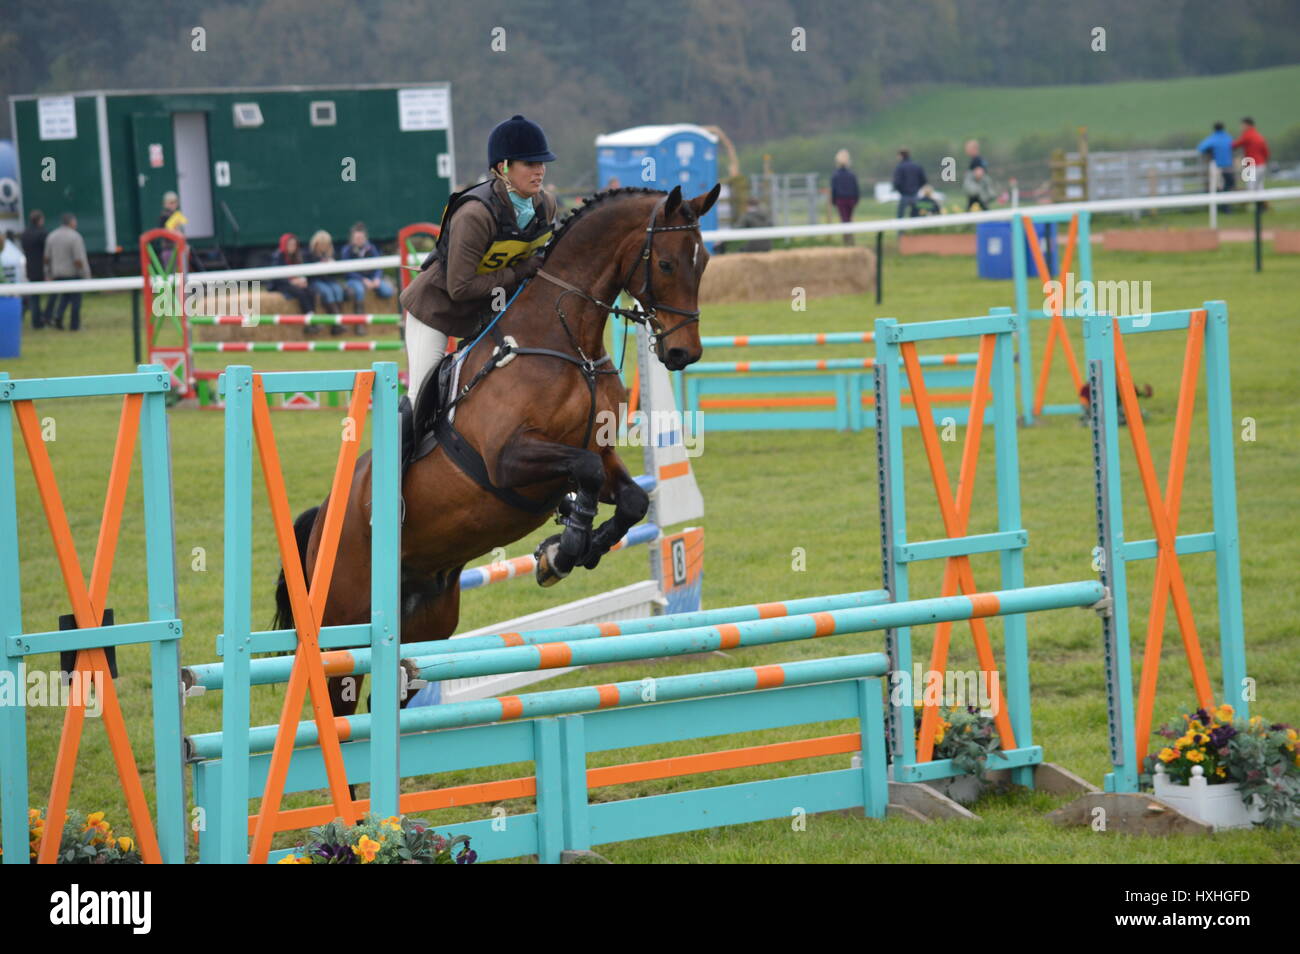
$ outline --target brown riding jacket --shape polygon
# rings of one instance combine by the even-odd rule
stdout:
[[[500,285],[508,299],[520,283],[515,267],[505,267],[479,275],[477,269],[496,232],[496,224],[491,211],[479,201],[468,201],[456,210],[449,225],[451,233],[446,266],[435,257],[400,295],[401,307],[423,323],[452,337],[465,337],[475,332],[482,320],[491,310],[493,290]],[[553,224],[556,211],[555,200],[543,191],[532,199],[536,215]],[[505,184],[498,180],[494,184],[494,194],[509,209],[510,203]]]

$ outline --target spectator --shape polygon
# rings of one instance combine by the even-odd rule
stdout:
[[[393,284],[387,280],[380,269],[376,268],[365,272],[350,272],[345,275],[344,282],[351,296],[357,303],[358,311],[362,310],[367,291],[373,291],[376,296],[386,300],[394,296]],[[349,243],[344,246],[340,256],[341,260],[365,259],[378,257],[380,253],[376,246],[369,241],[365,222],[357,222],[351,227]],[[354,325],[354,332],[358,335],[364,334],[366,330],[363,325]]]
[[[749,198],[746,212],[736,224],[737,228],[759,228],[772,226],[770,219],[763,210],[758,198]],[[772,244],[770,239],[757,239],[746,242],[739,251],[746,252],[763,252],[771,250]]]
[[[892,182],[894,188],[899,194],[899,199],[896,218],[905,218],[905,211],[914,216],[917,196],[922,186],[926,185],[926,176],[921,166],[911,159],[909,150],[903,149],[899,151],[899,162],[894,170]]]
[[[969,199],[966,211],[970,211],[978,204],[980,211],[987,211],[995,200],[996,193],[991,180],[987,173],[987,168],[983,165],[981,159],[981,165],[974,167],[967,172],[963,182],[963,190]]]
[[[163,196],[162,207],[158,220],[158,227],[184,234],[188,220],[180,210],[178,193],[169,190]],[[157,255],[165,270],[171,272],[172,264],[169,256],[174,253],[174,248],[171,243],[160,238],[155,240],[153,244]]]
[[[860,198],[859,181],[850,168],[850,157],[847,149],[841,149],[835,156],[836,169],[831,179],[831,202],[839,214],[841,222],[852,222],[854,210]],[[854,236],[846,233],[843,237],[844,244],[850,245],[854,244]]]
[[[188,221],[180,209],[178,193],[169,191],[164,194],[161,212],[159,218],[159,227],[174,231],[184,233],[184,228]]]
[[[44,227],[46,218],[41,210],[35,209],[29,215],[29,227],[21,233],[20,243],[26,259],[27,281],[38,282],[46,280],[44,264],[46,242],[48,233]],[[24,307],[31,312],[32,329],[39,329],[51,321],[55,295],[46,296],[44,312],[41,306],[41,297],[37,295],[29,295],[24,298]]]
[[[1234,150],[1240,148],[1243,154],[1243,160],[1249,160],[1253,178],[1247,179],[1243,170],[1243,179],[1248,183],[1247,187],[1249,191],[1263,190],[1264,174],[1270,154],[1267,141],[1257,129],[1253,117],[1242,118],[1241,135],[1231,144]]]
[[[1218,191],[1226,192],[1234,190],[1235,182],[1233,168],[1233,148],[1231,136],[1226,133],[1223,122],[1215,122],[1212,133],[1197,146],[1197,151],[1208,156],[1216,169],[1219,177]],[[1228,211],[1232,206],[1226,206],[1223,210]]]
[[[268,289],[296,301],[300,313],[307,314],[314,312],[314,295],[305,276],[273,279]],[[282,266],[303,264],[303,258],[297,237],[291,233],[283,233],[280,238],[278,251],[273,254],[271,264],[275,266]],[[315,334],[319,329],[307,324],[303,331],[308,335]]]
[[[978,140],[972,139],[965,143],[964,149],[969,159],[968,168],[963,178],[963,191],[969,200],[965,211],[970,211],[978,204],[980,211],[987,211],[994,200],[995,191],[988,173],[988,168],[980,153]]]
[[[86,279],[91,277],[83,238],[76,229],[77,219],[73,213],[63,213],[61,226],[48,235],[45,243],[43,259],[44,268],[48,278],[55,281]],[[63,293],[58,296],[57,305],[50,303],[47,322],[62,331],[64,314],[71,305],[70,331],[78,331],[80,326],[81,293]]]
[[[930,216],[942,214],[942,210],[934,196],[932,187],[928,184],[921,189],[914,211],[915,216]]]
[[[309,278],[309,287],[317,298],[323,311],[333,314],[342,314],[343,305],[349,294],[340,280],[330,275],[320,275]],[[333,242],[330,236],[325,230],[318,230],[309,241],[309,252],[307,260],[314,263],[325,263],[335,261]],[[330,325],[331,336],[344,334],[344,328],[338,324]]]

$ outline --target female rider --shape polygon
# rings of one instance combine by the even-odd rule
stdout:
[[[411,407],[415,408],[420,390],[447,350],[448,336],[469,337],[541,264],[540,250],[551,237],[557,204],[542,188],[547,163],[555,160],[540,126],[518,114],[495,127],[488,140],[489,179],[451,196],[443,216],[437,246],[399,300],[406,313],[405,335]]]

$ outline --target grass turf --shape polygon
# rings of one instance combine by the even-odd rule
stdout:
[[[1255,420],[1256,440],[1237,442],[1237,467],[1248,666],[1259,687],[1255,710],[1279,721],[1300,722],[1300,658],[1290,649],[1300,616],[1293,589],[1299,459],[1292,370],[1300,261],[1271,255],[1262,274],[1250,272],[1250,246],[1226,246],[1218,252],[1175,256],[1094,253],[1098,279],[1151,281],[1154,310],[1191,307],[1210,299],[1226,299],[1232,320],[1233,418]],[[707,502],[706,607],[870,588],[880,581],[873,434],[789,433],[708,435],[694,468]],[[1055,829],[1043,816],[1065,800],[1023,791],[983,799],[979,824],[880,822],[832,816],[809,819],[805,832],[782,820],[604,846],[602,853],[619,862],[937,862],[1259,862],[1300,860],[1300,833],[1241,832],[1204,839],[1137,839]],[[175,500],[178,590],[185,626],[184,663],[215,659],[212,636],[221,629],[222,529],[222,415],[178,408],[170,413]],[[979,281],[971,261],[916,257],[887,262],[885,307],[852,298],[818,300],[796,313],[783,303],[709,308],[701,327],[706,334],[869,329],[878,315],[911,321],[979,314],[1012,301],[1009,283]],[[1036,739],[1049,758],[1096,782],[1106,770],[1106,719],[1099,626],[1089,612],[1058,611],[1029,620]],[[1024,521],[1031,535],[1026,564],[1029,584],[1090,578],[1095,532],[1088,433],[1072,419],[1054,418],[1020,434]],[[54,419],[51,453],[84,567],[88,573],[120,403],[109,398],[43,404],[38,414]],[[82,333],[26,332],[23,357],[3,365],[13,378],[110,372],[132,367],[129,305],[126,296],[87,297]],[[463,602],[463,630],[644,578],[644,553],[609,557],[594,574],[579,573],[551,591],[520,581],[469,593]],[[18,447],[23,616],[29,632],[53,628],[68,606],[23,451]],[[294,511],[318,503],[329,482],[341,411],[274,416]],[[832,641],[735,650],[722,657],[607,667],[557,678],[547,688],[879,649],[878,633]],[[1157,467],[1164,478],[1183,343],[1173,334],[1145,336],[1129,349],[1137,378],[1156,387],[1145,406]],[[138,467],[130,491],[109,603],[121,623],[144,616],[143,537]],[[129,824],[100,726],[88,721],[71,805],[106,812],[121,829]],[[151,762],[147,652],[130,646],[120,651],[120,689],[138,758]],[[592,799],[624,797],[843,766],[843,756],[596,791]],[[260,481],[255,479],[254,621],[269,622],[277,560]],[[593,765],[847,731],[843,725],[824,725],[595,756]],[[939,517],[915,432],[907,436],[909,517],[916,540],[940,534]],[[1201,635],[1217,679],[1213,561],[1192,555],[1182,561]],[[61,719],[57,709],[30,710],[32,803],[46,796]],[[1180,525],[1188,533],[1206,527],[1210,506],[1203,426],[1194,429]],[[1156,720],[1171,718],[1192,698],[1170,612]],[[357,367],[356,355],[249,355],[258,368]],[[528,765],[404,781],[405,790],[529,774]],[[970,532],[991,528],[991,449],[986,441]],[[186,732],[218,729],[220,695],[189,700]],[[1153,565],[1131,572],[1135,640],[1144,632]],[[1134,468],[1127,461],[1129,538],[1151,535]],[[282,686],[254,692],[254,723],[276,721]],[[954,628],[952,667],[974,667],[967,629]],[[938,564],[914,572],[913,596],[938,593]],[[437,823],[486,816],[489,805],[432,815]],[[1059,366],[1050,400],[1069,400],[1067,377]],[[993,580],[996,563],[975,559],[976,580]],[[806,349],[764,349],[763,358],[810,356]],[[545,531],[508,548],[509,555],[526,554]],[[918,659],[928,654],[928,632],[914,631]],[[288,799],[285,807],[320,802],[313,793]],[[503,803],[508,814],[529,810],[523,800]],[[795,569],[795,547],[806,552],[806,569]],[[954,475],[960,444],[946,446]],[[203,355],[199,366],[215,367],[222,356]],[[1036,322],[1035,335],[1040,350],[1047,326]],[[54,659],[37,656],[31,666],[53,666]]]

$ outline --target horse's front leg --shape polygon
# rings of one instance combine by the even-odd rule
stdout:
[[[537,578],[540,585],[550,586],[567,576],[589,550],[599,494],[605,479],[605,471],[600,455],[592,451],[519,433],[508,441],[497,458],[493,482],[500,487],[518,488],[551,482],[559,478],[566,478],[577,490],[573,497],[562,500],[558,508],[559,518],[564,530],[542,542],[537,549]]]
[[[622,461],[613,450],[607,448],[602,455],[606,477],[599,502],[614,504],[615,513],[595,530],[589,547],[581,562],[586,569],[594,569],[602,558],[628,531],[645,517],[649,507],[649,494],[632,479]]]

